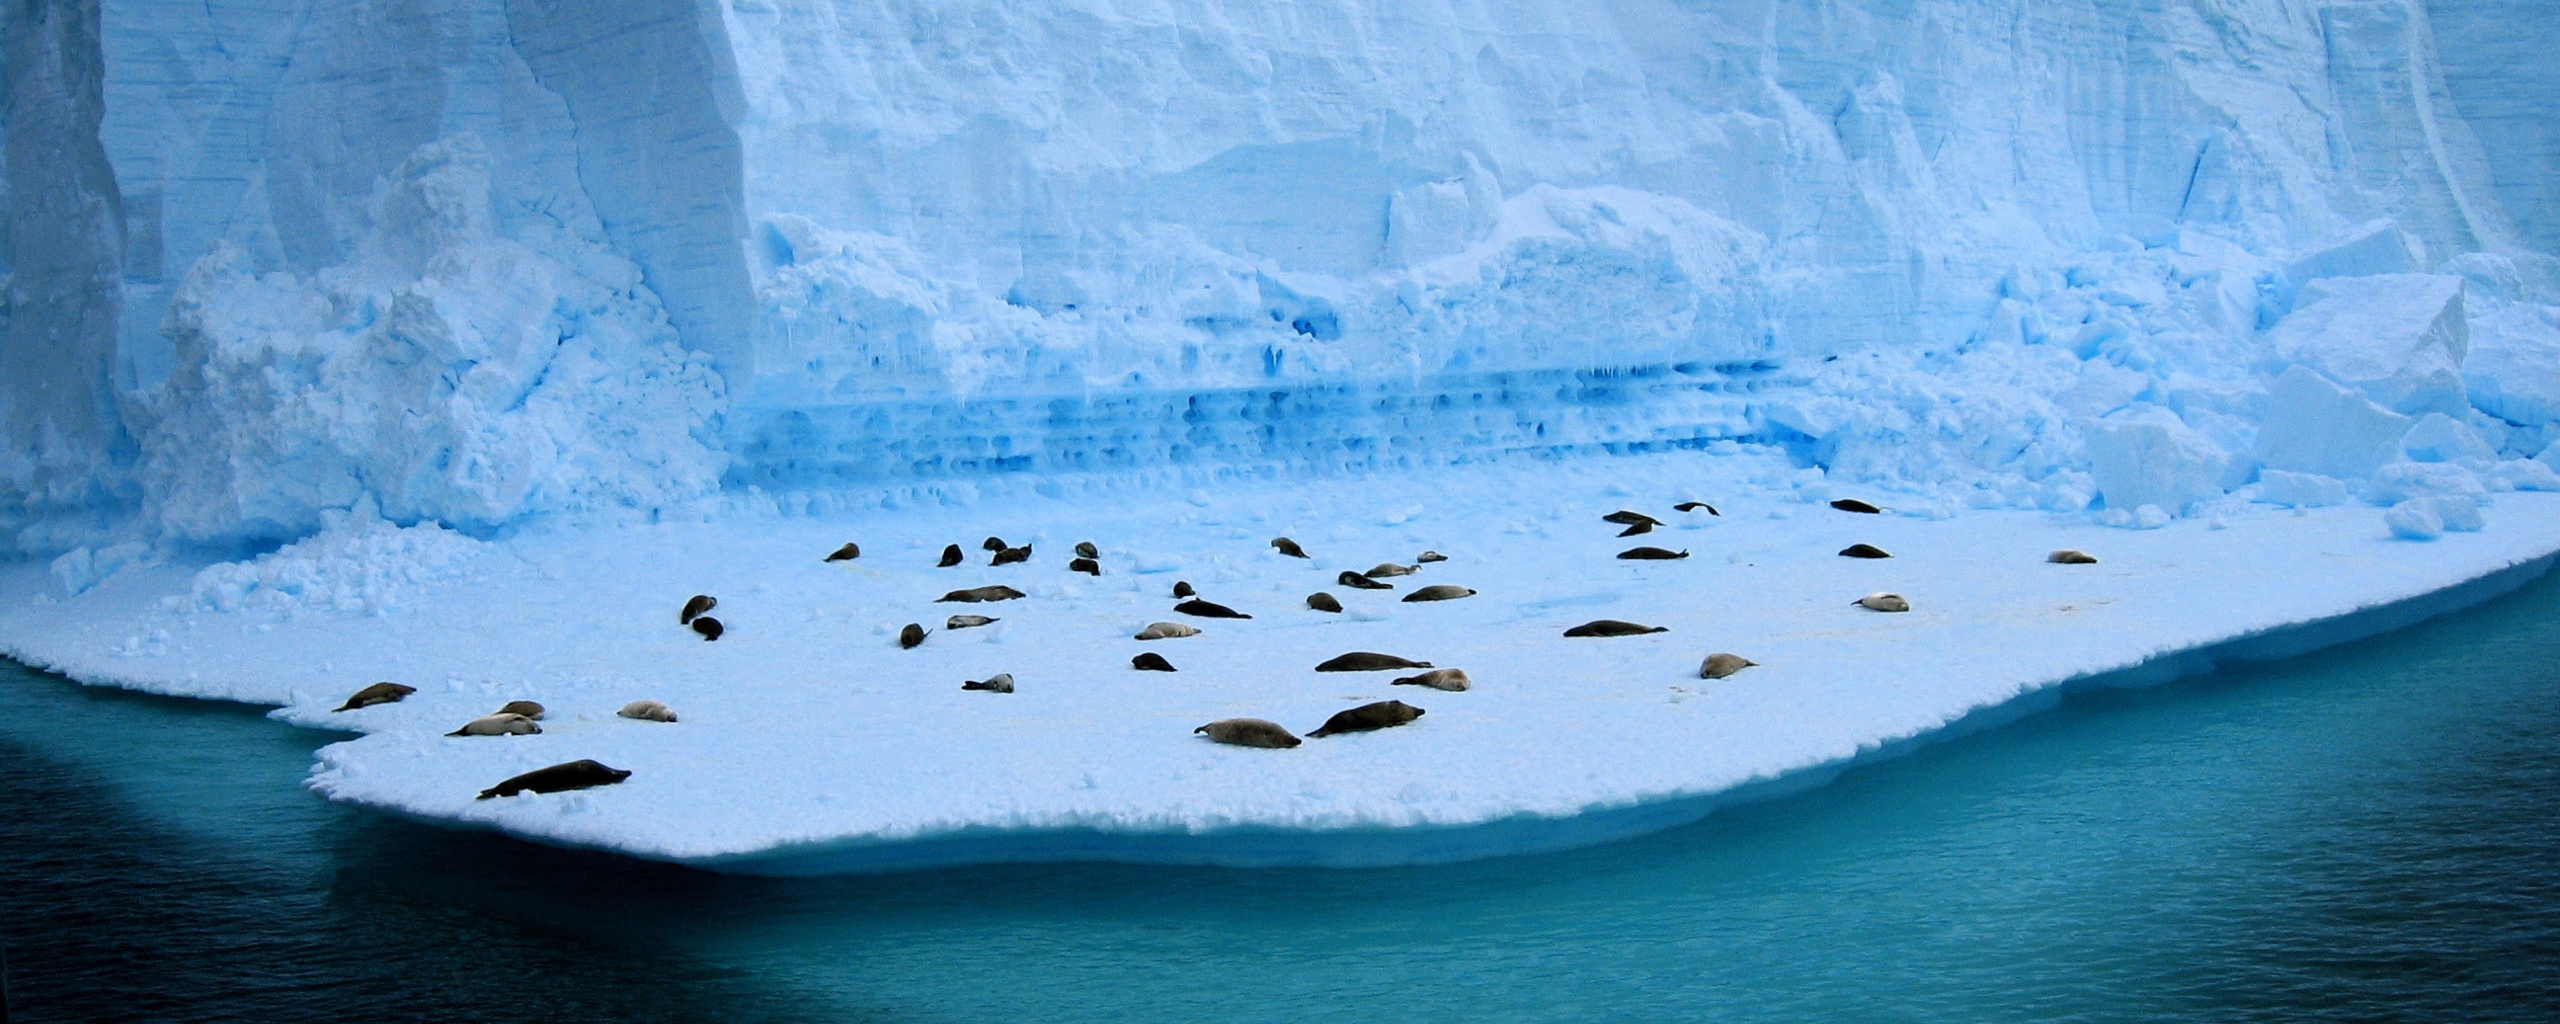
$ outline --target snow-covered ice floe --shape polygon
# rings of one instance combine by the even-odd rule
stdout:
[[[994,861],[1109,859],[1251,865],[1369,865],[1454,860],[1592,843],[1691,821],[1734,799],[1817,784],[1845,766],[2049,704],[2068,686],[2149,682],[2372,634],[2521,585],[2560,552],[2560,494],[2507,492],[2430,541],[2408,540],[2379,506],[2241,506],[2147,530],[2108,528],[2081,514],[1895,507],[1894,495],[1844,492],[1764,451],[1492,463],[1376,476],[1154,484],[1054,479],[844,516],[736,509],[697,521],[480,539],[344,513],[315,537],[246,562],[202,567],[93,555],[76,590],[38,564],[0,575],[0,651],[91,683],[280,705],[279,719],[362,734],[322,749],[309,786],[326,797],[409,817],[734,872],[810,874]],[[1210,743],[1193,729],[1216,718],[1265,717],[1303,736],[1339,710],[1389,698],[1427,710],[1411,725],[1266,750]],[[633,772],[622,784],[569,793],[474,799],[501,778],[583,757]],[[1467,670],[1465,693],[1391,684],[1410,672],[1315,673],[1317,663],[1349,651],[1378,651]],[[516,698],[547,706],[540,735],[446,736]],[[726,635],[708,643],[676,620],[692,594],[714,595]],[[1200,619],[1173,612],[1177,580],[1251,619]],[[1667,628],[1644,636],[1567,639],[1566,628],[1605,617]],[[401,702],[336,712],[349,693],[378,680],[418,687]],[[947,591],[1001,583],[1027,596],[992,604],[937,603]],[[1384,561],[1419,567],[1375,592],[1337,584]],[[1724,650],[1758,663],[1719,681],[1700,678],[1701,659]],[[1400,598],[1432,583],[1474,588],[1464,599],[1416,604]],[[1852,603],[1876,590],[1906,595],[1911,611],[1883,614]],[[982,539],[1032,547],[1028,561],[994,567]],[[1622,508],[1663,521],[1638,537],[1601,518]],[[642,698],[670,705],[673,724],[617,716]],[[1194,624],[1199,636],[1134,641],[1154,621]],[[1077,541],[1099,546],[1100,577],[1069,571]],[[1677,561],[1615,558],[1638,544],[1688,553]],[[1011,694],[962,690],[998,672],[1017,681]],[[1880,516],[1833,510],[1831,497],[1874,499]],[[1136,671],[1129,659],[1151,650],[1179,671]],[[2096,555],[2092,566],[2048,563],[2065,546]],[[978,628],[947,629],[952,613],[996,617]],[[1841,557],[1857,542],[1889,551],[1887,560]],[[1343,613],[1308,608],[1316,591],[1336,595]],[[967,553],[960,567],[936,567],[947,543]],[[1287,558],[1269,543],[1285,535],[1310,557]],[[921,646],[900,646],[908,622],[929,630]],[[823,561],[850,540],[859,558]]]

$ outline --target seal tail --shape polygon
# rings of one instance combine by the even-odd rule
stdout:
[[[482,800],[490,799],[501,795],[500,789],[496,787],[481,791],[475,799]]]
[[[458,729],[443,735],[450,737],[458,737],[466,735],[466,729]]]

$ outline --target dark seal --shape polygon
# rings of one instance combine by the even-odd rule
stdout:
[[[1393,585],[1378,581],[1362,574],[1346,570],[1337,575],[1337,585],[1364,590],[1394,590]]]
[[[583,759],[538,769],[515,776],[479,793],[477,800],[529,792],[538,794],[576,790],[619,783],[631,775],[632,771],[612,768],[590,759]]]
[[[1249,619],[1253,617],[1213,602],[1195,598],[1178,603],[1173,610],[1179,613],[1206,618]]]
[[[1651,626],[1615,619],[1599,619],[1570,628],[1562,634],[1567,637],[1614,637],[1667,632],[1667,627]]]
[[[1642,546],[1622,551],[1615,557],[1626,560],[1673,560],[1690,557],[1685,550],[1675,552],[1656,547]]]
[[[1270,542],[1270,546],[1277,550],[1282,555],[1295,558],[1309,558],[1297,542],[1285,536],[1275,538]]]
[[[716,599],[708,595],[696,594],[687,601],[680,612],[680,624],[689,624],[697,617],[717,606]]]
[[[690,627],[706,641],[716,641],[726,632],[722,621],[707,615],[696,617]]]
[[[1309,595],[1306,599],[1306,606],[1311,609],[1326,612],[1338,613],[1343,611],[1343,606],[1333,595],[1321,591]]]
[[[1337,656],[1316,666],[1315,672],[1340,672],[1373,671],[1433,667],[1430,662],[1412,660],[1397,656],[1372,652],[1354,651]]]
[[[1862,500],[1850,498],[1831,500],[1830,507],[1841,511],[1866,514],[1880,514],[1882,510],[1878,507]]]
[[[355,692],[335,711],[341,712],[381,704],[397,702],[416,691],[414,687],[385,681],[368,685]]]
[[[1090,557],[1079,557],[1070,561],[1069,566],[1070,571],[1085,573],[1097,577],[1102,573],[1097,561]]]
[[[1174,672],[1178,670],[1161,655],[1154,652],[1143,652],[1130,659],[1133,669],[1143,671]]]
[[[1865,559],[1883,559],[1893,557],[1887,552],[1870,544],[1862,543],[1857,543],[1838,551],[1838,556]]]
[[[962,550],[958,544],[948,544],[944,550],[938,563],[938,567],[945,568],[954,567],[960,565],[964,558]]]
[[[1024,593],[1008,586],[993,585],[951,591],[937,599],[936,603],[952,602],[969,603],[1000,601],[1026,597]]]
[[[911,649],[922,644],[926,638],[927,632],[919,623],[909,623],[901,629],[899,636],[899,644],[904,649]]]
[[[856,559],[860,557],[860,550],[857,544],[852,542],[847,542],[824,559],[828,563]]]
[[[1310,733],[1309,737],[1320,737],[1351,732],[1370,731],[1404,725],[1413,721],[1425,714],[1424,710],[1396,700],[1388,700],[1363,705],[1334,714],[1324,725]]]

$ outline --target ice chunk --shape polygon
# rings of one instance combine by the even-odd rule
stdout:
[[[2362,478],[2397,456],[2400,440],[2408,432],[2412,420],[2375,404],[2359,393],[2340,386],[2307,367],[2297,363],[2287,368],[2270,389],[2267,416],[2259,432],[2255,457],[2266,467],[2348,479]]]
[[[2150,504],[2174,510],[2222,493],[2218,482],[2228,463],[2229,454],[2203,434],[2187,426],[2176,414],[2157,406],[2142,404],[2106,416],[2090,426],[2085,436],[2100,494],[2110,508],[2135,509]]]
[[[2444,532],[2444,524],[2435,501],[2427,498],[2416,498],[2403,501],[2393,506],[2384,513],[2384,522],[2395,536],[2413,540],[2435,540]]]
[[[2531,424],[2560,420],[2560,307],[2519,303],[2488,312],[2470,321],[2470,352],[2463,366],[2463,378],[2475,406],[2510,423]]]
[[[2388,505],[2413,497],[2457,496],[2485,499],[2489,493],[2477,474],[2459,464],[2402,462],[2385,466],[2375,472],[2367,483],[2365,499],[2377,505]]]
[[[2352,494],[2346,482],[2318,474],[2272,469],[2261,470],[2259,481],[2259,500],[2266,503],[2299,507],[2322,507],[2346,504]]]
[[[2285,266],[2286,276],[2298,288],[2319,279],[2335,277],[2403,274],[2418,269],[2404,236],[2392,220],[2382,219],[2365,223],[2349,233],[2346,239],[2300,257]]]
[[[2303,288],[2298,309],[2268,332],[2267,341],[2276,360],[2310,366],[2336,381],[2358,388],[2380,405],[2411,416],[2432,410],[2458,416],[2470,408],[2460,371],[2469,345],[2461,278],[2443,275],[2393,274],[2324,279]]]
[[[2443,414],[2431,412],[2421,418],[2402,439],[2402,449],[2411,460],[2422,462],[2461,462],[2467,465],[2484,466],[2496,461],[2496,451],[2469,427]]]

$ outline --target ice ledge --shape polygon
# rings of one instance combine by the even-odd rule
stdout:
[[[41,574],[17,567],[0,579],[0,650],[90,682],[283,704],[279,718],[370,732],[324,749],[310,785],[325,796],[404,816],[748,874],[817,874],[998,861],[1073,860],[1344,866],[1446,861],[1591,844],[1689,822],[1723,805],[1817,785],[1844,768],[2046,707],[2072,686],[2141,684],[2340,643],[2482,601],[2547,571],[2560,547],[2560,495],[2501,494],[2484,530],[2422,543],[2391,539],[2378,509],[2255,510],[2143,532],[2030,513],[1972,512],[1948,519],[1832,513],[1752,459],[1699,456],[1503,466],[1317,485],[1240,483],[1207,493],[994,501],[832,520],[764,518],[508,541],[426,574],[265,571],[260,578],[319,581],[305,604],[207,603],[180,567],[130,568],[71,600],[31,600]],[[1214,746],[1189,735],[1192,725],[1233,714],[1273,718],[1303,733],[1336,709],[1393,696],[1431,711],[1413,726],[1269,751]],[[1453,557],[1399,583],[1462,582],[1480,595],[1434,606],[1341,591],[1331,577],[1428,547]],[[1314,675],[1315,661],[1351,649],[1391,651],[1469,669],[1478,688],[1454,695],[1385,685],[1392,674]],[[584,756],[636,771],[625,785],[580,793],[475,802],[476,791],[513,772]],[[1186,639],[1141,646],[1127,634],[1168,612],[1175,577],[1257,615]],[[543,736],[459,739],[441,734],[517,696],[552,707]],[[673,606],[695,590],[717,594],[734,632],[706,645],[674,626]],[[1601,616],[1665,624],[1671,633],[1611,640],[1563,640],[1562,627]],[[930,603],[942,590],[997,581],[1031,592],[1029,599],[967,610]],[[332,713],[344,693],[380,677],[421,686],[405,703]],[[1598,515],[1624,505],[1675,520],[1665,530],[1620,541]],[[989,568],[970,542],[990,533],[1036,545],[1032,564]],[[673,703],[684,721],[667,726],[614,718],[613,709],[640,696]],[[1725,681],[1697,680],[1698,660],[1731,649],[1763,663]],[[1066,573],[1067,546],[1089,537],[1106,548],[1102,579]],[[1850,598],[1880,588],[1910,595],[1916,610],[1895,616],[1850,607]],[[1644,541],[1694,552],[1687,561],[1630,564],[1609,555]],[[960,692],[958,682],[1001,670],[1022,681],[1010,696]],[[1183,668],[1175,675],[1129,671],[1128,656],[1151,646]],[[947,632],[939,620],[956,609],[1003,616],[999,626]],[[1351,613],[1323,616],[1298,602],[1316,588],[1341,594]],[[2100,554],[2097,566],[2048,566],[2043,553],[2068,545]],[[923,648],[900,650],[893,631],[908,620],[938,627]],[[1675,516],[1668,505],[1691,495],[1717,501],[1723,517]],[[1277,533],[1299,538],[1318,558],[1282,559],[1263,544]],[[817,558],[848,538],[863,543],[858,562],[825,566]],[[967,568],[931,567],[947,542],[973,550]],[[1857,540],[1895,552],[1883,562],[1834,555]],[[347,602],[345,578],[394,580]]]

